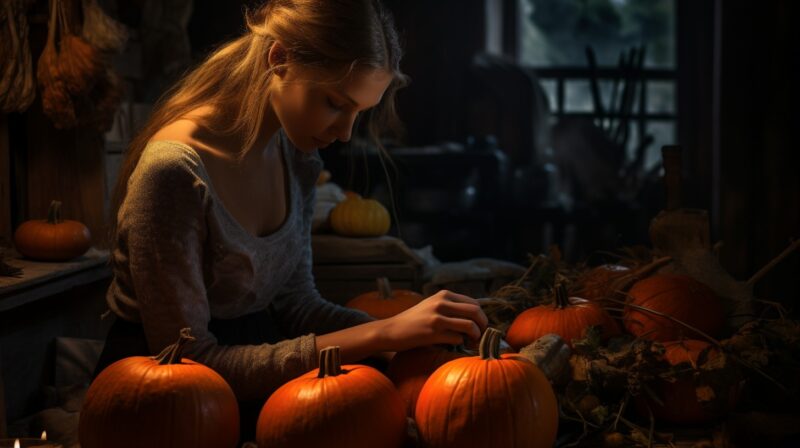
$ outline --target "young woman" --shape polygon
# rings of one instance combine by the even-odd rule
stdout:
[[[114,277],[106,298],[116,317],[96,372],[124,356],[155,354],[176,340],[180,329],[189,326],[196,340],[187,346],[186,357],[211,367],[226,379],[242,403],[251,403],[251,410],[243,409],[243,431],[252,431],[258,410],[270,393],[287,381],[317,367],[318,351],[327,346],[340,345],[343,362],[356,362],[368,356],[439,343],[455,344],[478,338],[488,322],[475,299],[443,290],[394,318],[376,321],[365,314],[326,302],[315,288],[311,272],[310,228],[316,180],[322,166],[317,150],[336,140],[348,142],[356,122],[363,119],[374,140],[380,126],[395,119],[394,94],[407,81],[399,69],[401,50],[391,17],[378,0],[272,0],[247,17],[248,32],[217,50],[163,98],[145,127],[130,146],[117,183],[112,209]]]

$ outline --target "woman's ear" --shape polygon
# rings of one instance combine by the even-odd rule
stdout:
[[[268,62],[270,67],[277,67],[274,72],[277,76],[282,76],[285,74],[286,70],[285,66],[288,60],[288,56],[286,48],[278,41],[275,41],[270,48],[268,55]]]

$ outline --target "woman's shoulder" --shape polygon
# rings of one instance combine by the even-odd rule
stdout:
[[[151,140],[145,147],[134,173],[135,175],[137,170],[140,174],[148,173],[148,177],[155,175],[167,175],[174,176],[182,173],[186,175],[196,176],[200,175],[201,163],[200,159],[197,153],[188,143],[175,140]]]

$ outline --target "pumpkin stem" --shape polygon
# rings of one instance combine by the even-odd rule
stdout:
[[[168,346],[158,355],[152,358],[158,361],[159,365],[176,364],[180,363],[182,357],[183,349],[186,343],[197,339],[190,334],[191,329],[188,327],[180,330],[180,336],[178,341],[174,344]]]
[[[392,290],[389,281],[387,277],[381,277],[376,279],[377,289],[379,293],[381,299],[386,300],[390,300],[392,296]]]
[[[502,334],[499,330],[489,327],[485,331],[481,338],[479,346],[479,357],[484,360],[493,359],[500,359],[500,345]]]
[[[554,288],[555,298],[555,305],[557,309],[562,309],[566,308],[570,306],[569,301],[569,296],[566,287],[564,283],[560,283]]]
[[[56,200],[52,200],[50,205],[48,211],[47,223],[52,224],[57,224],[61,222],[60,215],[61,202]]]
[[[340,346],[330,346],[321,350],[319,356],[319,365],[318,378],[323,378],[327,376],[339,376],[342,372],[341,367]]]

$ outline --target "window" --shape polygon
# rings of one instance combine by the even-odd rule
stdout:
[[[626,151],[629,158],[633,158],[644,136],[651,136],[654,141],[645,147],[643,169],[659,165],[661,145],[676,143],[676,79],[675,0],[517,0],[519,13],[518,56],[520,63],[534,70],[547,94],[551,109],[556,117],[573,116],[595,117],[595,123],[607,129],[612,126],[627,127]],[[590,66],[586,47],[591,46],[596,62],[594,71]],[[597,93],[593,94],[591,79],[597,79]],[[624,85],[629,85],[629,93],[624,92]],[[601,107],[594,105],[598,99]]]

